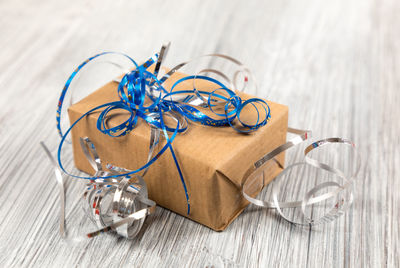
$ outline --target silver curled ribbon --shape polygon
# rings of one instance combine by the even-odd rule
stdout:
[[[294,163],[286,167],[273,181],[272,196],[272,201],[266,201],[253,197],[257,187],[258,178],[263,175],[263,170],[269,162],[273,161],[283,169],[283,165],[278,162],[275,157],[293,147],[303,143],[311,137],[311,131],[288,128],[288,133],[296,134],[295,137],[284,144],[279,146],[254,163],[254,168],[252,172],[245,181],[242,187],[242,194],[249,202],[257,206],[276,210],[279,215],[287,221],[296,225],[311,227],[320,224],[330,222],[346,212],[353,202],[353,184],[361,165],[361,159],[355,147],[354,143],[349,140],[341,138],[329,138],[320,140],[312,143],[305,148],[303,161]],[[305,167],[308,166],[325,171],[340,178],[345,183],[341,184],[334,181],[327,181],[319,183],[306,192],[304,196],[301,200],[282,202],[279,198],[284,179],[296,167]],[[318,160],[310,156],[311,152],[320,148],[332,145],[336,144],[349,147],[353,150],[352,157],[353,165],[349,175],[342,170]],[[307,215],[306,210],[308,206],[317,205],[331,198],[336,198],[334,206],[326,213],[319,217],[314,218]],[[292,208],[300,208],[300,215],[297,219],[293,219],[293,210],[286,214],[284,210]],[[334,187],[336,190],[330,190],[322,194],[317,193]],[[300,177],[302,174],[296,174]]]
[[[147,216],[155,211],[156,203],[148,198],[148,190],[145,182],[139,174],[134,176],[129,176],[106,179],[97,178],[99,179],[90,180],[82,197],[82,206],[87,215],[96,226],[101,229],[87,234],[86,237],[91,238],[105,232],[114,231],[119,235],[132,240],[140,231]],[[95,176],[105,176],[111,174],[118,174],[121,172],[127,172],[128,170],[107,164],[108,171],[103,171],[101,161],[93,144],[89,138],[80,138],[81,147],[89,162],[95,171]],[[65,227],[65,195],[64,180],[61,172],[55,160],[48,149],[43,142],[40,143],[54,167],[58,186],[60,191],[60,209],[59,222],[60,226],[59,231],[63,238],[67,238]],[[71,239],[76,241],[78,239]]]

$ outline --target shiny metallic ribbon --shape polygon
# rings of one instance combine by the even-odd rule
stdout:
[[[62,171],[72,177],[89,179],[84,196],[84,206],[87,214],[97,226],[102,229],[87,235],[91,237],[112,230],[127,238],[134,238],[140,230],[146,216],[154,211],[155,203],[147,198],[147,190],[145,182],[137,173],[142,171],[144,176],[149,168],[167,149],[171,151],[183,185],[188,205],[188,215],[190,208],[188,191],[172,147],[172,143],[177,134],[185,131],[188,127],[187,119],[208,126],[230,126],[240,133],[252,132],[265,125],[270,117],[270,109],[264,100],[256,98],[244,101],[236,94],[245,89],[249,78],[254,79],[252,73],[242,63],[231,57],[219,54],[210,54],[201,57],[217,57],[237,65],[239,69],[231,78],[219,69],[205,68],[194,75],[187,76],[176,81],[168,93],[162,86],[165,81],[189,62],[178,64],[158,80],[160,68],[169,48],[169,43],[162,46],[160,51],[140,66],[128,56],[118,53],[128,58],[133,63],[135,68],[127,73],[119,80],[114,80],[118,85],[118,93],[121,101],[104,104],[92,109],[82,116],[64,132],[61,127],[62,108],[65,96],[74,77],[86,64],[98,57],[112,52],[101,53],[90,58],[83,63],[72,73],[65,86],[60,97],[57,113],[57,127],[62,138],[58,150],[58,165],[46,147],[42,145],[54,165],[56,177],[60,190],[61,209],[60,214],[60,233],[64,235],[65,196]],[[276,209],[277,213],[290,222],[300,225],[311,226],[333,220],[345,212],[353,201],[352,185],[360,166],[360,159],[357,154],[357,165],[353,174],[349,175],[335,168],[310,157],[309,153],[317,148],[335,143],[355,148],[354,144],[346,139],[330,138],[313,143],[306,148],[303,161],[289,166],[274,180],[278,181],[293,168],[302,165],[308,165],[333,173],[346,181],[342,186],[332,181],[319,184],[309,190],[302,200],[290,202],[280,202],[278,198],[280,186],[278,182],[274,184],[271,202],[257,199],[248,191],[267,163],[273,161],[282,168],[282,164],[275,160],[276,156],[310,138],[312,132],[289,128],[288,132],[298,134],[295,138],[278,147],[255,162],[253,171],[244,182],[242,190],[243,195],[249,202],[262,207]],[[64,169],[61,159],[61,151],[66,138],[71,130],[78,122],[89,114],[103,108],[97,123],[98,130],[113,137],[125,135],[133,130],[139,118],[146,121],[151,129],[149,154],[147,164],[133,171],[107,164],[108,171],[103,171],[101,161],[92,142],[87,138],[80,138],[81,147],[90,164],[96,172],[94,176],[76,176],[69,173]],[[322,217],[315,219],[306,216],[305,209],[309,206],[338,196],[342,191],[347,191],[346,198],[338,199],[334,208]],[[240,120],[240,113],[245,106],[252,105],[258,111],[254,103],[260,104],[264,109],[265,117],[257,120],[256,124],[247,124]],[[131,115],[128,120],[113,128],[108,128],[106,123],[108,112],[118,109],[127,110]],[[199,91],[196,87],[196,79],[209,81],[221,87],[213,92]],[[285,215],[284,208],[300,208],[303,215],[303,222],[294,221]],[[181,82],[193,80],[193,87],[187,90],[174,90]],[[195,107],[208,108],[215,115],[223,119],[210,118]],[[155,148],[159,143],[161,130],[166,139],[166,144],[155,154]],[[166,126],[163,119],[165,115],[177,122],[175,127]],[[328,187],[334,187],[338,189],[319,195],[315,195],[321,190]],[[213,78],[204,76],[209,73],[219,76],[228,86]],[[237,81],[241,74],[244,78],[243,87],[239,87]],[[113,204],[104,204],[104,199],[112,195]],[[154,73],[149,73],[146,68],[155,63]],[[145,97],[152,101],[145,107]],[[223,111],[216,113],[216,108]]]
[[[148,192],[146,184],[141,176],[137,175],[133,176],[127,176],[108,179],[103,179],[97,178],[89,182],[83,196],[83,208],[88,216],[100,229],[94,232],[88,233],[86,236],[90,238],[109,231],[114,231],[119,235],[131,239],[135,237],[141,229],[145,220],[146,216],[154,212],[156,203],[148,198]],[[107,167],[110,171],[103,171],[101,161],[93,144],[88,138],[81,138],[80,143],[85,155],[96,172],[96,175],[108,175],[109,173],[118,175],[120,171],[127,172],[127,170],[109,165]],[[59,230],[62,237],[66,238],[65,225],[65,193],[63,176],[55,160],[48,149],[43,142],[40,143],[54,167],[58,186],[60,191],[60,211],[59,220],[60,228]],[[107,202],[106,197],[110,197],[112,201]]]
[[[306,226],[312,226],[332,221],[347,211],[353,201],[353,183],[359,171],[361,163],[361,159],[355,147],[354,143],[349,140],[341,138],[329,138],[320,140],[312,143],[305,148],[304,153],[304,160],[287,166],[273,181],[272,197],[272,201],[264,201],[251,196],[258,177],[262,175],[263,169],[269,161],[273,161],[283,168],[281,164],[275,160],[276,156],[289,149],[304,142],[311,137],[311,131],[301,130],[289,128],[287,132],[297,134],[294,138],[270,152],[254,163],[254,170],[247,178],[242,187],[243,196],[251,203],[257,206],[276,210],[279,215],[287,221],[297,225]],[[280,202],[278,197],[280,192],[281,179],[295,167],[303,167],[308,165],[326,171],[335,175],[342,179],[345,183],[342,185],[334,181],[326,181],[315,186],[307,192],[302,200],[287,202]],[[355,162],[354,167],[350,174],[345,174],[342,170],[326,164],[309,156],[310,152],[319,148],[332,145],[333,144],[339,144],[343,146],[349,146],[353,151],[352,157],[348,161]],[[306,206],[315,205],[332,198],[336,198],[336,202],[334,206],[330,211],[318,218],[313,218],[306,215]],[[283,212],[288,208],[300,208],[302,217],[298,220],[294,220]],[[316,194],[327,187],[334,187],[337,189],[318,195]],[[344,193],[344,198],[340,195]]]
[[[169,79],[175,72],[190,62],[185,62],[177,65],[162,77],[158,79],[159,70],[170,44],[164,44],[160,51],[140,66],[130,57],[120,53],[106,52],[95,55],[79,65],[66,82],[58,103],[57,116],[57,126],[61,139],[58,151],[58,162],[61,170],[72,177],[88,179],[94,179],[90,176],[77,176],[65,171],[61,157],[61,152],[66,139],[72,129],[79,121],[95,111],[102,109],[97,122],[97,129],[108,136],[119,137],[125,135],[134,129],[139,119],[144,120],[153,128],[159,129],[163,134],[167,143],[144,165],[132,171],[122,174],[102,174],[102,179],[131,175],[145,170],[150,166],[168,149],[170,150],[181,180],[187,202],[187,214],[190,214],[190,204],[188,190],[180,167],[172,146],[173,141],[178,133],[184,132],[188,127],[187,120],[209,126],[216,127],[229,126],[239,133],[247,133],[255,131],[259,128],[266,125],[270,117],[270,109],[266,101],[258,98],[252,98],[243,101],[238,94],[216,79],[202,75],[206,73],[212,73],[221,77],[234,89],[238,88],[238,76],[243,75],[243,90],[252,75],[246,67],[238,61],[228,56],[219,54],[213,54],[202,56],[220,58],[238,66],[239,70],[236,71],[231,79],[221,71],[210,68],[203,69],[194,75],[187,76],[176,81],[172,86],[169,92],[163,87],[163,83]],[[117,91],[120,101],[106,103],[89,110],[79,118],[64,132],[61,128],[61,113],[65,97],[71,83],[80,70],[92,60],[107,54],[116,54],[123,55],[131,61],[135,68],[124,75],[118,83]],[[108,114],[114,110],[125,110],[130,114],[129,118],[124,122],[112,128],[108,128],[107,123]],[[245,107],[252,107],[257,113],[256,123],[246,123],[241,118],[241,113]],[[199,79],[215,84],[218,88],[211,92],[197,90],[196,83]],[[176,87],[186,81],[192,81],[194,87],[183,90],[176,90]],[[175,119],[176,127],[167,126],[164,121],[165,116]],[[208,116],[197,108],[208,108],[217,118]],[[147,68],[155,63],[155,69],[153,73],[149,72]],[[257,107],[261,107],[264,111],[260,113]],[[149,105],[144,101],[149,99]]]

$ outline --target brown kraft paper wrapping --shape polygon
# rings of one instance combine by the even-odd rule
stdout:
[[[254,169],[254,163],[264,155],[285,142],[288,119],[288,110],[287,106],[267,101],[271,111],[271,118],[267,124],[248,135],[239,133],[230,127],[209,127],[189,122],[188,130],[184,133],[178,134],[172,144],[187,186],[190,200],[191,212],[187,216],[187,204],[183,187],[171,153],[168,149],[156,162],[152,164],[144,178],[148,186],[149,198],[153,200],[159,205],[207,226],[217,231],[222,231],[241,213],[248,204],[241,193],[241,187],[250,171]],[[149,149],[150,127],[144,120],[139,119],[135,128],[128,134],[118,138],[105,135],[96,128],[97,119],[101,111],[95,112],[84,118],[72,129],[72,140],[75,164],[78,169],[89,174],[95,173],[82,151],[79,141],[79,137],[89,137],[94,144],[104,165],[108,163],[131,170],[135,170],[146,163]],[[119,100],[116,82],[110,82],[104,86],[72,106],[68,110],[71,124],[90,109],[105,103]],[[266,166],[260,179],[264,179],[264,184],[268,183],[282,170],[278,165],[271,161]],[[127,114],[120,110],[107,121],[109,126],[114,126],[126,119]],[[214,85],[207,81],[201,80],[196,82],[196,89],[209,91],[216,89]],[[171,87],[172,83],[184,75],[176,73],[164,85],[167,90]],[[193,88],[193,82],[181,83],[175,90]],[[257,118],[256,111],[249,109],[248,114],[242,115]],[[284,153],[275,158],[283,165],[284,161]],[[166,142],[161,132],[159,150]],[[244,100],[253,97],[240,92],[239,96]],[[254,189],[255,196],[261,189]]]

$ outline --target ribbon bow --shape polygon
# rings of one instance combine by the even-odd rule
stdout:
[[[182,63],[173,68],[159,80],[158,75],[163,60],[169,47],[168,43],[162,46],[161,51],[139,66],[132,58],[124,54],[111,52],[100,53],[86,60],[71,74],[64,87],[59,100],[57,112],[57,126],[61,139],[58,151],[58,162],[61,169],[67,174],[74,177],[88,179],[94,179],[94,177],[72,175],[64,169],[61,159],[61,151],[66,138],[73,127],[82,119],[91,113],[98,110],[103,109],[98,118],[97,125],[98,130],[107,135],[114,137],[123,136],[133,130],[139,119],[146,121],[151,127],[152,131],[148,162],[138,169],[122,174],[101,176],[102,179],[131,175],[142,171],[146,172],[149,167],[169,148],[172,154],[184,189],[187,202],[187,213],[190,214],[190,205],[188,191],[178,162],[171,144],[178,133],[184,132],[188,127],[188,120],[208,126],[218,127],[229,126],[239,133],[247,133],[252,132],[267,124],[270,117],[270,108],[264,100],[257,98],[252,98],[244,101],[232,90],[237,88],[235,83],[240,72],[244,73],[244,83],[248,83],[248,76],[252,74],[238,61],[228,56],[217,54],[205,55],[205,57],[219,57],[234,63],[243,69],[235,73],[232,81],[224,74],[218,70],[208,68],[201,71],[197,74],[184,77],[176,81],[168,92],[163,86],[164,82],[179,69],[189,62]],[[117,91],[120,101],[105,103],[88,111],[75,121],[65,133],[61,130],[61,112],[65,96],[75,75],[88,63],[94,59],[107,54],[119,54],[125,56],[133,63],[135,68],[123,76],[118,85]],[[129,114],[128,119],[117,126],[107,127],[107,120],[109,113],[114,110],[126,110]],[[242,110],[250,104],[257,112],[256,123],[250,124],[243,121],[240,117]],[[204,80],[215,84],[218,88],[210,92],[197,90],[194,83],[199,80]],[[159,152],[153,157],[154,148],[158,141],[159,131],[162,131],[167,142]],[[203,73],[211,73],[218,74],[230,84],[232,89],[228,88],[225,84],[213,78],[203,75]],[[177,86],[188,80],[193,80],[193,87],[182,90],[176,90]],[[176,121],[176,126],[172,127],[166,124],[164,120],[165,115],[172,118]],[[218,118],[210,117],[197,107],[206,108]],[[153,74],[147,68],[156,63]],[[260,105],[263,110],[261,119],[259,109]]]

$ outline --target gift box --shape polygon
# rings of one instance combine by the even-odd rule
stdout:
[[[187,210],[187,201],[177,168],[169,149],[152,164],[144,178],[148,186],[149,198],[153,200],[159,205],[218,231],[224,230],[244,209],[249,204],[242,195],[242,185],[254,168],[254,163],[266,154],[286,141],[286,137],[288,118],[288,107],[267,100],[271,113],[271,117],[266,125],[249,134],[242,134],[229,127],[211,127],[190,123],[187,131],[177,135],[172,145],[187,185],[191,209],[188,215]],[[136,126],[129,134],[119,137],[111,137],[100,132],[96,126],[97,120],[102,110],[92,113],[78,122],[71,132],[75,166],[80,170],[93,175],[94,171],[85,156],[80,146],[79,137],[89,137],[95,146],[104,166],[108,163],[116,166],[134,170],[143,165],[147,162],[150,140],[150,126],[143,120],[139,120]],[[117,91],[118,83],[110,82],[78,102],[69,107],[68,112],[71,124],[92,108],[110,102],[120,100]],[[284,153],[275,158],[278,163],[272,162],[265,165],[258,179],[262,181],[261,185],[265,185],[281,172],[284,162]],[[127,115],[122,111],[116,111],[107,120],[107,124],[114,126],[125,120]],[[200,80],[196,86],[200,90],[211,91],[215,89],[215,85],[204,80]],[[176,73],[166,81],[164,87],[168,90],[176,80],[185,75]],[[245,117],[257,118],[256,110],[249,109],[243,113]],[[192,84],[181,83],[177,89],[192,88]],[[254,96],[243,93],[238,93],[243,101]],[[167,141],[161,137],[159,146],[163,146]],[[256,195],[262,188],[254,188],[252,194]]]

